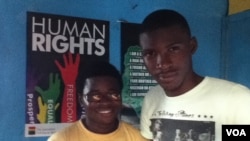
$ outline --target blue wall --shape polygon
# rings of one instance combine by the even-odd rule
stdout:
[[[246,86],[250,87],[250,74],[249,76],[250,68],[250,62],[249,64],[250,54],[249,52],[250,48],[250,25],[249,27],[250,21],[250,10],[232,15],[225,18],[225,25],[223,29],[225,29],[225,32],[222,32],[227,36],[223,36],[223,40],[225,40],[223,47],[223,59],[224,71],[224,75],[225,79],[226,79],[246,85]]]
[[[43,141],[47,138],[25,138],[24,135],[25,113],[25,88],[26,78],[25,74],[26,68],[26,12],[30,11],[64,15],[81,17],[104,20],[110,21],[110,46],[111,62],[118,67],[120,66],[120,23],[116,20],[123,19],[133,23],[140,23],[147,14],[154,10],[162,8],[168,8],[177,10],[186,16],[190,23],[193,33],[197,38],[199,42],[199,48],[196,55],[194,57],[194,67],[201,75],[220,76],[220,59],[222,18],[227,14],[227,0],[191,0],[187,1],[179,0],[105,0],[73,0],[75,1],[62,0],[0,0],[0,7],[0,78],[1,78],[0,85],[0,124],[0,141]]]

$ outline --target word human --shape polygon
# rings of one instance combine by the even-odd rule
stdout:
[[[48,18],[42,18],[32,17],[32,51],[49,52],[53,51],[59,53],[64,53],[69,51],[74,54],[77,50],[81,54],[93,55],[101,56],[105,54],[105,47],[104,47],[106,35],[106,25],[104,24],[98,27],[97,25],[93,23],[81,22],[77,21],[69,23],[69,21],[65,20],[57,19],[59,20]]]
[[[241,130],[237,129],[226,129],[226,132],[228,136],[246,136],[246,133],[244,129],[239,129]]]

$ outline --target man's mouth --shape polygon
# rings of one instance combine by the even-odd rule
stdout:
[[[169,82],[174,80],[176,76],[176,72],[165,72],[167,73],[162,73],[158,74],[158,79],[161,81],[165,82]]]
[[[107,114],[112,112],[113,111],[108,109],[106,110],[98,110],[98,113],[105,114]]]

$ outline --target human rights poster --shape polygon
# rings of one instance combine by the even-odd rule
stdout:
[[[151,75],[148,73],[144,65],[141,52],[141,48],[139,45],[139,24],[131,23],[121,23],[121,58],[122,66],[121,64],[123,81],[124,85],[122,93],[124,106],[124,111],[123,109],[122,116],[123,120],[125,120],[131,123],[137,127],[139,126],[139,119],[141,112],[141,106],[143,98],[145,94],[151,87],[156,85],[156,81],[152,79]]]
[[[26,109],[25,113],[26,117],[25,132],[25,136],[27,137],[48,136],[57,131],[69,125],[73,122],[84,116],[84,110],[78,102],[77,97],[77,77],[81,69],[84,68],[84,63],[96,60],[109,61],[109,22],[107,21],[84,18],[35,12],[27,12],[27,55],[26,88]]]

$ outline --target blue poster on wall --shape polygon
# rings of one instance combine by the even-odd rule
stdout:
[[[109,22],[107,21],[98,20],[83,18],[32,12],[27,12],[27,50],[26,95],[26,113],[25,136],[27,137],[48,136],[62,128],[69,125],[73,122],[84,116],[84,110],[78,102],[76,79],[80,71],[89,60],[96,60],[109,61]]]

